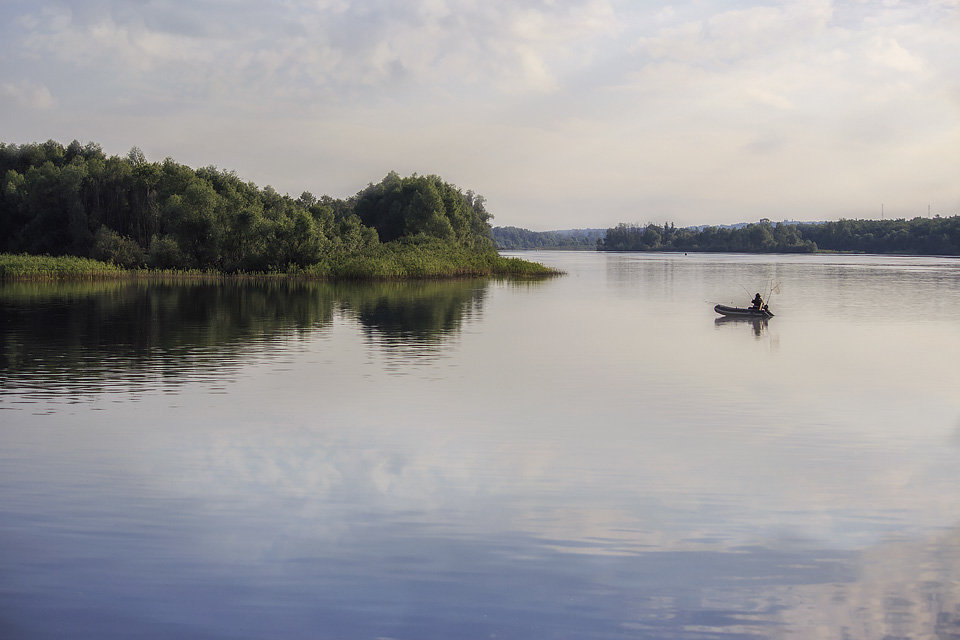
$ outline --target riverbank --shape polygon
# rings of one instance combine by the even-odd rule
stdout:
[[[328,280],[394,280],[443,279],[490,276],[503,277],[546,277],[560,275],[559,271],[526,260],[501,256],[494,251],[478,251],[440,244],[409,244],[389,243],[375,246],[359,252],[332,254],[307,267],[292,266],[285,271],[228,273],[212,270],[127,269],[108,262],[73,256],[53,256],[21,254],[0,254],[0,280],[38,280],[105,279],[139,277],[177,277],[200,278],[239,277],[298,277]]]

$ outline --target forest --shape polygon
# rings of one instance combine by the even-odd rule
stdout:
[[[0,144],[0,253],[90,258],[129,269],[195,269],[231,273],[311,271],[321,265],[373,256],[395,263],[399,254],[422,266],[428,253],[487,258],[488,263],[497,258],[484,199],[471,191],[464,192],[435,175],[402,177],[393,172],[349,198],[339,199],[304,192],[296,199],[242,180],[233,173],[212,166],[194,169],[169,159],[150,163],[136,146],[124,157],[106,155],[98,144],[73,142],[65,146],[53,140],[36,144]]]
[[[821,251],[924,255],[960,255],[960,216],[888,220],[844,220],[815,223],[772,223],[765,219],[759,222],[736,227],[700,227],[678,228],[671,224],[645,226],[624,224],[608,229],[605,237],[597,241],[597,249],[603,251],[680,251],[782,253],[809,253]]]
[[[492,237],[497,248],[506,250],[525,249],[577,250],[594,249],[599,239],[603,237],[604,229],[577,229],[539,232],[511,226],[492,228]]]

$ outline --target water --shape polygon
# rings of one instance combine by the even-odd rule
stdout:
[[[0,638],[461,638],[945,638],[960,632],[960,262],[946,258],[534,253],[568,275],[543,282],[478,281],[357,285],[258,283],[217,286],[179,283],[9,284],[0,288]],[[772,281],[780,284],[769,323],[715,321],[714,302],[743,304]]]

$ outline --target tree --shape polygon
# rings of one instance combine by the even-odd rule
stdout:
[[[138,147],[134,146],[128,151],[127,158],[128,162],[134,167],[138,167],[147,163],[147,160],[142,150]]]
[[[437,176],[411,176],[403,179],[395,172],[390,172],[380,183],[368,185],[366,189],[357,194],[354,210],[363,224],[376,230],[381,241],[387,242],[404,237],[420,236],[468,245],[479,243],[492,247],[488,221],[490,217],[483,207],[483,199],[471,192],[469,197],[453,185],[444,182]]]
[[[112,262],[120,266],[131,268],[142,266],[146,258],[145,252],[139,244],[131,238],[121,235],[103,225],[96,235],[91,253],[92,257],[100,260]]]

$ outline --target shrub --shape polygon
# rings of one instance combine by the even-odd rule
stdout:
[[[149,250],[148,261],[149,266],[158,269],[174,269],[179,267],[183,264],[184,258],[183,253],[175,238],[169,235],[158,236],[154,235],[151,239]]]
[[[145,255],[143,250],[137,242],[130,238],[119,234],[105,226],[101,226],[94,240],[94,244],[92,248],[92,257],[97,260],[110,262],[126,268],[137,268],[144,264]]]

